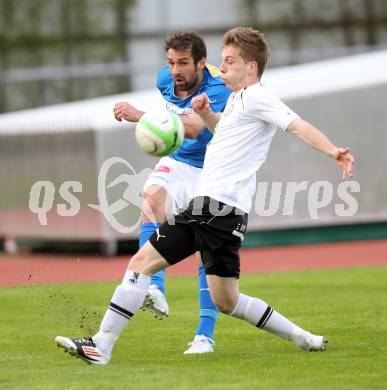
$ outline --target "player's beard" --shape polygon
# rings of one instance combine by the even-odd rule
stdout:
[[[177,75],[175,78],[175,87],[177,91],[189,91],[197,89],[198,85],[197,86],[199,77],[198,76],[198,72],[196,71],[189,80],[181,76]],[[176,79],[182,79],[183,81],[178,84],[176,83]]]

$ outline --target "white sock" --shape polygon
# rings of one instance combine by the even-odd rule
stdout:
[[[291,340],[297,345],[303,349],[305,350],[306,344],[306,340],[307,336],[311,335],[311,333],[306,331],[303,329],[297,326],[295,326],[292,331],[290,336],[290,340]]]
[[[265,302],[257,298],[254,298],[240,293],[237,304],[231,314],[234,317],[246,320],[257,327],[288,340],[292,340],[298,345],[304,342],[305,338],[308,333],[274,310]]]
[[[150,283],[150,278],[144,275],[131,271],[127,271],[123,279],[122,283],[118,285],[112,297],[111,302],[100,325],[100,331],[92,338],[104,354],[110,356],[115,342],[127,323],[133,316],[137,310],[141,307],[144,301],[146,293]]]

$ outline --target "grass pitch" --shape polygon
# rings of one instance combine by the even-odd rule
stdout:
[[[215,333],[216,353],[197,356],[182,356],[187,342],[191,340],[197,323],[198,313],[196,278],[186,277],[174,278],[167,280],[167,292],[172,316],[163,321],[156,320],[148,313],[139,312],[128,325],[117,343],[112,360],[108,366],[90,366],[62,352],[53,341],[56,335],[83,336],[95,333],[117,282],[5,288],[0,289],[0,389],[9,389],[160,389],[387,389],[387,267],[373,267],[364,269],[330,270],[242,275],[241,289],[244,293],[260,297],[301,326],[311,331],[325,335],[329,340],[327,352],[307,353],[297,349],[294,345],[255,328],[247,323],[221,315]]]

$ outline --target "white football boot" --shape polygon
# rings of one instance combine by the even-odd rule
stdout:
[[[200,354],[214,352],[214,342],[210,340],[210,339],[203,335],[196,335],[193,341],[188,343],[189,348],[184,352],[185,355],[190,354]]]
[[[328,342],[325,337],[319,335],[315,335],[302,329],[297,326],[295,326],[292,331],[289,338],[292,341],[299,347],[303,350],[307,352],[318,351],[324,351],[326,348]]]
[[[322,336],[318,335],[314,335],[308,332],[308,334],[305,339],[304,343],[300,345],[300,348],[307,352],[318,351],[322,351],[326,350],[327,344],[328,341]]]
[[[149,286],[142,308],[143,311],[147,310],[151,312],[155,317],[161,320],[169,315],[169,309],[167,301],[165,296],[158,288],[155,284]]]

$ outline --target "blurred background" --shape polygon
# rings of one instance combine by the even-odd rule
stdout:
[[[0,0],[0,112],[5,112],[63,102],[150,88],[154,87],[155,73],[164,61],[163,40],[167,34],[179,29],[194,30],[204,35],[208,47],[209,63],[219,64],[221,38],[226,30],[237,25],[253,26],[265,32],[272,49],[270,66],[275,67],[318,60],[362,52],[387,48],[387,2],[383,0],[206,0],[189,1],[165,0]]]
[[[125,100],[146,109],[160,103],[154,87],[157,72],[165,60],[163,45],[166,35],[180,29],[197,31],[206,39],[209,63],[219,64],[222,36],[228,29],[238,25],[251,26],[264,32],[272,50],[265,82],[297,112],[326,132],[336,143],[350,146],[357,160],[355,178],[362,190],[354,195],[359,205],[357,214],[338,219],[334,209],[335,202],[325,208],[317,220],[311,218],[306,206],[308,190],[297,199],[295,215],[290,216],[279,213],[265,217],[252,217],[247,245],[387,237],[387,212],[386,141],[387,119],[386,107],[387,85],[387,2],[383,0],[205,0],[188,1],[164,0],[0,0],[0,234],[11,250],[18,245],[32,247],[65,243],[66,249],[74,242],[97,242],[103,254],[116,254],[120,242],[136,241],[136,233],[117,233],[95,209],[86,204],[98,204],[98,173],[105,159],[115,156],[128,160],[137,173],[153,166],[156,160],[140,151],[133,141],[133,125],[114,123],[112,108],[115,102]],[[340,180],[336,167],[287,136],[277,135],[273,147],[274,152],[258,177],[265,182],[285,181],[330,181],[335,193]],[[31,187],[39,179],[53,182],[55,195],[46,226],[42,226],[29,207]],[[58,190],[64,181],[80,181],[83,189],[77,196],[80,201],[80,212],[70,217],[58,216],[56,206],[64,201]],[[138,220],[140,211],[130,204],[115,217],[124,225]],[[113,203],[122,197],[123,186],[109,192],[108,197]],[[122,163],[110,172],[113,179],[128,169]]]

